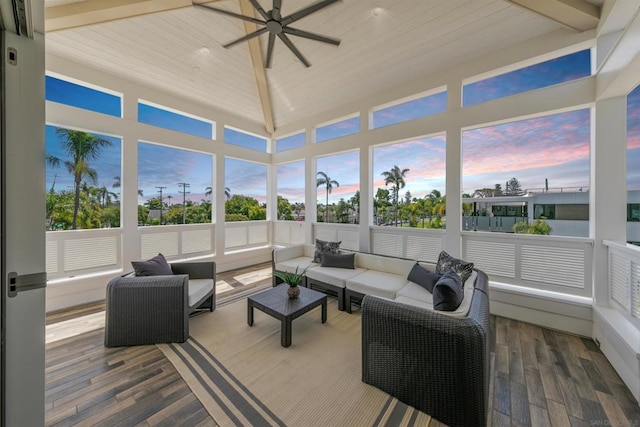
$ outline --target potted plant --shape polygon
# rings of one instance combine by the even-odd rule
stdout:
[[[300,291],[298,285],[304,277],[308,267],[304,268],[301,272],[298,272],[298,268],[297,266],[294,272],[283,271],[277,271],[273,273],[275,277],[281,280],[289,286],[287,293],[290,299],[294,299],[298,298]]]

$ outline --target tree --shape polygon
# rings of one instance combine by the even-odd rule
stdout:
[[[325,186],[326,190],[325,216],[325,223],[329,223],[329,218],[328,199],[329,195],[334,187],[339,187],[339,183],[337,181],[333,180],[324,172],[318,172],[317,175],[318,176],[317,181],[317,187]]]
[[[229,188],[227,187],[225,187],[224,191],[226,199],[229,200],[231,196],[231,192]],[[205,196],[210,196],[212,193],[212,188],[211,186],[207,186],[205,190]]]
[[[518,196],[523,194],[522,188],[521,185],[518,180],[514,177],[509,180],[506,184],[506,188],[505,195],[510,196]]]
[[[352,206],[355,212],[355,224],[359,223],[360,205],[360,191],[358,190],[349,200],[350,205]]]
[[[114,179],[114,183],[112,184],[112,188],[120,188],[121,186],[121,177],[119,176],[114,176],[113,179]],[[142,189],[138,189],[138,191],[137,192],[140,197],[143,197],[144,196],[143,191]]]
[[[61,140],[63,150],[71,157],[71,160],[64,160],[63,162],[69,173],[73,176],[74,182],[74,201],[72,225],[72,229],[77,229],[77,221],[80,204],[80,191],[82,182],[96,183],[98,175],[96,170],[90,167],[89,162],[98,159],[103,148],[111,146],[111,142],[107,140],[85,132],[62,128],[56,128],[56,133]]]
[[[225,218],[247,218],[244,220],[262,220],[266,219],[266,207],[259,204],[258,200],[248,196],[240,195],[233,195],[225,204]]]
[[[375,196],[374,203],[374,207],[376,219],[376,224],[386,223],[386,215],[388,206],[391,206],[390,200],[390,193],[388,189],[378,188]]]
[[[294,220],[292,213],[292,207],[288,200],[278,194],[277,199],[277,214],[278,220]]]
[[[525,221],[521,221],[514,224],[513,229],[514,233],[525,234],[545,235],[549,235],[552,231],[552,227],[543,219],[537,219],[531,224],[529,224]]]
[[[385,179],[385,185],[392,184],[392,189],[393,201],[395,208],[394,217],[395,215],[395,225],[397,228],[398,222],[398,206],[399,190],[405,187],[406,183],[404,179],[406,175],[410,170],[406,168],[401,170],[397,165],[395,165],[391,170],[382,172],[381,174]]]
[[[299,220],[300,216],[300,214],[304,209],[305,211],[305,204],[301,202],[297,202],[292,205],[291,204],[292,213],[293,211],[296,215],[296,219]]]

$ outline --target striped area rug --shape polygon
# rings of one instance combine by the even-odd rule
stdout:
[[[254,310],[254,327],[247,326],[247,304],[245,299],[219,307],[212,313],[203,314],[190,319],[190,339],[184,344],[159,344],[158,346],[171,361],[219,426],[428,426],[432,418],[412,408],[385,393],[361,381],[361,352],[360,315],[337,311],[337,301],[329,299],[327,323],[322,324],[320,307],[293,321],[292,346],[283,349],[280,344],[280,322],[258,310]]]

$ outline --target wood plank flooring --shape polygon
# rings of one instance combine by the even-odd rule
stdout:
[[[542,328],[530,324],[493,316],[491,320],[494,340],[492,344],[492,372],[490,390],[490,423],[495,426],[640,426],[640,409],[627,388],[592,340]],[[170,363],[154,345],[118,348],[104,348],[104,330],[101,328],[49,343],[46,347],[46,386],[45,405],[47,426],[216,426],[214,422]],[[217,275],[217,282],[229,285],[225,292],[218,294],[219,300],[241,298],[248,292],[271,283],[268,263],[223,273]],[[47,315],[47,324],[51,325],[104,311],[104,303],[100,302]],[[432,427],[441,423],[431,422]]]

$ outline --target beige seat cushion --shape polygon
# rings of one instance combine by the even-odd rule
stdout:
[[[213,279],[190,279],[188,283],[188,304],[190,308],[199,301],[208,293],[213,290],[214,283]]]
[[[303,256],[279,262],[276,263],[275,267],[276,271],[282,271],[287,272],[294,273],[297,267],[299,273],[305,268],[314,266],[318,266],[320,264],[313,263],[312,257]]]
[[[346,284],[347,289],[367,295],[373,295],[391,299],[395,299],[397,292],[409,283],[406,276],[370,270],[367,271],[348,280]]]
[[[344,288],[348,279],[366,272],[366,270],[361,268],[349,269],[330,267],[324,267],[318,266],[307,271],[307,277],[318,281],[330,284],[335,286]]]

